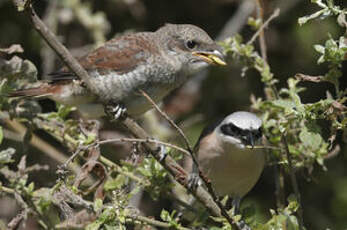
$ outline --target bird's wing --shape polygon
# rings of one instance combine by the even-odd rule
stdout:
[[[150,56],[160,53],[155,44],[148,41],[145,36],[142,36],[138,34],[129,34],[111,40],[107,42],[104,46],[100,47],[83,57],[79,59],[79,63],[88,71],[94,70],[98,70],[101,75],[103,71],[107,71],[111,70],[116,72],[119,74],[124,74],[129,72],[136,68],[139,65],[147,61]],[[49,75],[52,81],[58,81],[62,80],[75,79],[77,78],[68,68],[64,67],[58,71],[50,74]]]
[[[219,119],[215,119],[217,120],[213,122],[206,126],[201,133],[194,147],[194,153],[197,153],[199,146],[200,143],[203,138],[211,134],[215,129],[223,120],[222,118],[217,118]]]

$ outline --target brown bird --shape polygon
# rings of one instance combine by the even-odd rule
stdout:
[[[93,87],[93,92],[66,67],[50,74],[51,81],[42,81],[39,87],[20,90],[14,92],[9,96],[22,96],[45,97],[66,105],[75,106],[84,116],[95,118],[104,115],[104,104],[121,105],[125,107],[129,115],[137,116],[142,114],[151,108],[150,104],[144,97],[139,94],[139,90],[145,91],[155,102],[159,102],[170,92],[185,82],[189,76],[210,64],[226,65],[221,49],[209,36],[205,31],[193,25],[185,24],[180,25],[174,24],[167,24],[154,32],[144,32],[129,34],[117,37],[107,42],[102,46],[83,57],[79,59],[80,64],[88,71]]]

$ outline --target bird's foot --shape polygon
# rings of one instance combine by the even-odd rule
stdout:
[[[157,149],[159,156],[159,162],[163,162],[167,156],[168,154],[168,152],[165,146],[161,145],[159,145],[158,150]]]
[[[246,224],[244,220],[239,220],[241,221],[236,222],[236,224],[240,230],[252,230],[250,226]]]
[[[106,104],[105,108],[105,112],[108,117],[111,117],[112,121],[115,121],[125,119],[127,115],[127,110],[123,104],[119,103],[111,103],[113,102]]]
[[[191,190],[195,190],[200,186],[201,186],[202,183],[200,178],[198,174],[194,172],[193,172],[189,174],[188,179],[188,186]]]

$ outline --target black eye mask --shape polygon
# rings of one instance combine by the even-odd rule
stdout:
[[[231,123],[227,124],[225,124],[221,126],[221,130],[224,135],[231,136],[237,138],[241,140],[243,144],[248,145],[254,145],[254,143],[262,137],[262,128],[256,129],[255,130],[251,129],[252,130],[247,129],[245,130],[238,127]]]

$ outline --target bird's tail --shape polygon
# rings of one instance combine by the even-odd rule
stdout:
[[[53,90],[54,90],[54,85],[53,87],[48,85],[44,85],[37,87],[33,88],[23,89],[14,91],[7,94],[8,97],[45,97],[51,95]]]

